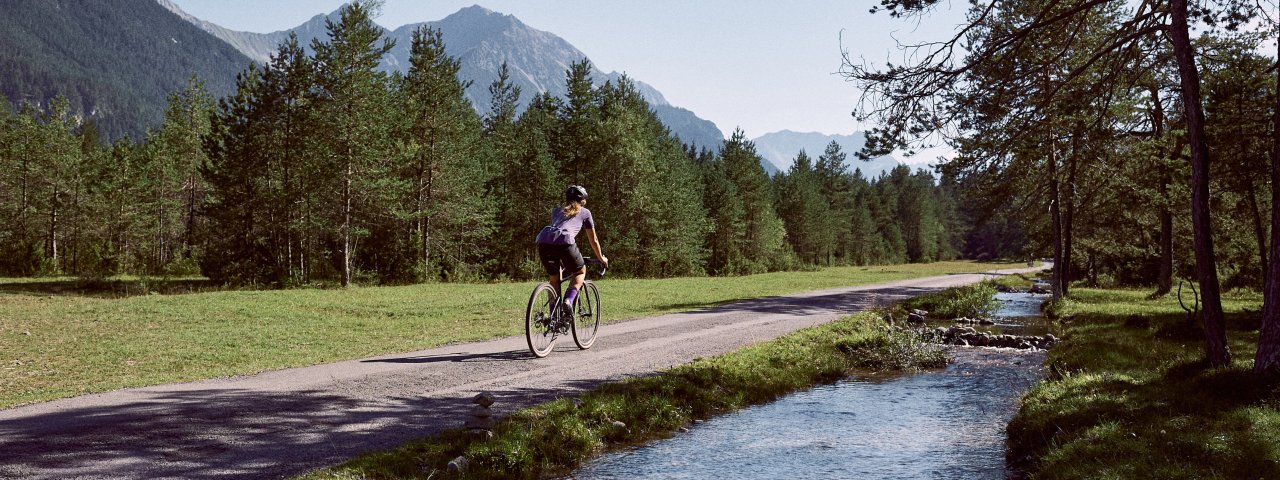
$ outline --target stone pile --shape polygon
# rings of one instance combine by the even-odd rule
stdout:
[[[473,406],[469,416],[464,425],[473,434],[489,438],[493,437],[492,429],[497,424],[490,407],[495,401],[495,397],[487,392],[481,392],[472,399]],[[456,475],[463,475],[470,464],[466,456],[458,456],[448,463],[447,470]]]
[[[471,402],[474,404],[470,412],[470,416],[465,423],[465,427],[473,433],[490,436],[492,435],[491,429],[496,425],[496,421],[493,417],[490,407],[495,401],[495,397],[491,394],[487,392],[483,392],[476,395]]]
[[[1003,335],[980,332],[971,327],[954,326],[949,328],[939,327],[933,330],[933,336],[942,343],[954,345],[1025,349],[1048,349],[1055,345],[1058,339],[1052,334],[1047,334],[1043,336],[1033,336]]]
[[[928,313],[929,312],[917,309],[909,310],[907,319],[908,323],[917,324],[921,324],[925,323]]]

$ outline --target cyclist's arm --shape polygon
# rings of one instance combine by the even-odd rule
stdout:
[[[608,259],[602,254],[601,247],[594,229],[583,229],[586,233],[590,245],[596,257],[603,265],[606,269],[608,266]]]

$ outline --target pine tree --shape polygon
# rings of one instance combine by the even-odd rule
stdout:
[[[775,178],[778,189],[778,212],[785,225],[789,243],[801,260],[811,264],[825,263],[833,250],[835,229],[830,227],[831,215],[827,201],[823,194],[820,179],[808,155],[802,149],[786,173]]]
[[[343,7],[338,21],[327,20],[328,42],[317,38],[312,44],[316,66],[316,95],[313,121],[316,137],[324,150],[317,162],[316,180],[331,178],[332,181],[318,185],[326,197],[318,209],[323,212],[339,250],[341,283],[345,287],[352,283],[357,242],[367,234],[367,226],[362,222],[376,210],[377,180],[386,178],[386,174],[390,125],[384,121],[389,115],[387,75],[378,69],[382,56],[394,46],[394,41],[382,38],[382,29],[372,21],[374,1],[358,1]]]
[[[481,122],[464,93],[467,85],[458,79],[459,61],[446,54],[441,32],[427,27],[421,27],[413,33],[409,69],[400,92],[408,118],[407,129],[399,138],[405,161],[396,169],[398,179],[408,187],[408,196],[399,202],[407,207],[401,217],[410,223],[413,241],[411,248],[419,279],[443,275],[447,278],[472,278],[478,274],[476,263],[488,258],[487,246],[494,219],[491,198],[485,194],[492,173],[480,148]]]
[[[166,252],[161,262],[165,265],[177,255],[192,261],[199,241],[196,233],[202,229],[202,218],[197,214],[204,202],[208,188],[198,169],[207,161],[202,146],[202,138],[210,132],[210,116],[214,108],[214,100],[205,88],[203,82],[194,76],[189,79],[185,90],[170,94],[164,125],[152,140],[156,145],[157,161],[163,163],[162,170],[172,177],[166,179],[165,186],[174,190],[159,194],[173,197],[164,203],[174,206],[173,210],[166,209],[163,214],[172,216],[174,237],[165,241],[173,243],[171,252]]]
[[[742,219],[745,235],[736,247],[745,259],[745,270],[735,273],[752,273],[783,268],[792,258],[784,237],[785,229],[774,208],[774,193],[769,179],[762,166],[760,157],[753,143],[746,139],[745,133],[738,129],[725,143],[721,151],[725,175],[734,188],[742,209]]]

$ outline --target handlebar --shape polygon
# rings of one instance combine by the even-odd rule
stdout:
[[[592,257],[583,257],[584,261],[587,265],[595,266],[599,268],[599,277],[603,278],[607,274],[607,269],[602,262]]]

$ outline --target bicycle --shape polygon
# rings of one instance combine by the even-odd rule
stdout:
[[[570,312],[561,312],[560,296],[554,286],[548,282],[538,284],[531,295],[526,312],[526,337],[531,352],[538,358],[546,357],[554,348],[557,338],[570,333],[576,345],[581,349],[589,349],[593,344],[597,336],[600,319],[600,302],[598,289],[593,281],[589,279],[584,282]],[[589,257],[584,257],[590,273],[593,267],[598,268],[597,279],[603,278],[607,271],[599,261]],[[559,283],[571,279],[572,275],[566,277],[562,268]]]

